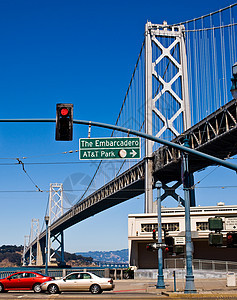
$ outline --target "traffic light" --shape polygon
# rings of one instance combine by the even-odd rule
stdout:
[[[146,245],[146,250],[150,251],[154,251],[158,249],[157,248],[156,243],[150,243]]]
[[[232,248],[237,247],[237,232],[228,232],[227,235],[227,247],[228,247]]]
[[[156,231],[157,230],[153,229],[152,234],[153,240],[156,240]]]
[[[223,230],[223,222],[222,218],[218,217],[212,217],[208,219],[209,230],[215,230],[213,231],[218,232],[222,230]]]
[[[56,140],[59,141],[71,141],[73,136],[73,104],[69,104],[61,103],[56,105]]]
[[[174,238],[170,236],[166,236],[165,239],[165,245],[166,243],[165,252],[171,254],[172,254],[174,249],[173,250],[174,246]]]
[[[175,255],[180,255],[184,253],[185,252],[185,248],[184,245],[175,245],[173,249],[173,252],[177,254]]]
[[[209,245],[212,246],[222,246],[223,244],[223,234],[221,233],[213,233],[213,232],[209,234]]]

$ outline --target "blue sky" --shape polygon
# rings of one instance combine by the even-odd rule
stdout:
[[[50,1],[0,0],[0,91],[1,107],[0,118],[55,118],[56,103],[63,102],[74,103],[74,118],[111,123],[115,122],[130,80],[144,36],[144,27],[147,20],[156,23],[161,23],[165,20],[171,24],[191,19],[219,9],[233,3],[233,1],[152,1],[129,0],[111,1],[50,0]],[[49,183],[64,182],[75,174],[92,176],[97,164],[79,163],[78,153],[60,154],[65,151],[78,149],[78,138],[87,136],[87,128],[74,126],[74,140],[70,142],[55,142],[55,124],[34,124],[0,123],[0,163],[1,170],[0,193],[1,200],[0,229],[1,227],[0,244],[24,244],[24,236],[30,233],[31,218],[39,218],[41,227],[48,200],[48,193],[35,193],[35,187],[23,171],[21,165],[13,165],[18,157],[28,157],[24,163],[56,163],[54,164],[25,164],[26,171],[43,191],[49,190]],[[127,214],[143,212],[143,196],[119,205],[74,226],[65,232],[65,250],[71,252],[93,250],[113,250],[127,248]],[[227,204],[235,204],[235,189],[197,189],[197,205],[213,205],[222,200]],[[203,187],[214,185],[236,185],[236,176],[234,172],[218,168],[203,181]],[[209,168],[206,172],[198,173],[196,179],[202,178],[213,169]],[[57,162],[74,162],[75,163],[63,165]],[[97,131],[93,129],[94,138]],[[166,205],[177,205],[172,202]]]

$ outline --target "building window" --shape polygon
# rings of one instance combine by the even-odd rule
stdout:
[[[157,224],[141,224],[141,232],[152,232],[153,229],[157,230],[158,226]]]
[[[179,231],[179,223],[164,223],[163,225],[162,223],[162,228],[167,230],[168,231]]]
[[[165,229],[167,231],[179,231],[179,223],[162,223],[162,229]],[[141,232],[152,232],[153,229],[157,230],[157,224],[141,224]]]
[[[209,226],[208,222],[196,222],[196,230],[199,231],[205,231],[209,230]]]

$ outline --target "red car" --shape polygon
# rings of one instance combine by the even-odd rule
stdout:
[[[11,275],[5,278],[1,279],[0,280],[0,292],[6,292],[9,290],[32,290],[36,293],[40,293],[41,289],[40,285],[45,282],[54,279],[54,278],[46,276],[42,274],[34,272],[19,272]]]

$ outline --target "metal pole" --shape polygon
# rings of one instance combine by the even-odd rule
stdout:
[[[45,216],[46,230],[46,241],[45,256],[45,275],[48,276],[48,260],[49,256],[48,247],[48,230],[49,216]]]
[[[192,249],[191,232],[190,211],[190,207],[189,178],[188,157],[187,153],[183,153],[183,174],[182,174],[184,194],[185,204],[185,226],[186,248],[186,284],[185,288],[184,293],[196,293],[196,289],[194,283],[194,279],[192,265]],[[189,146],[188,139],[184,139],[184,144],[187,148]]]
[[[115,130],[118,131],[127,133],[141,137],[160,143],[164,145],[170,146],[180,150],[211,161],[217,164],[233,170],[237,173],[237,165],[229,162],[207,154],[196,150],[191,148],[186,147],[182,145],[172,142],[141,132],[123,127],[122,127],[115,125],[107,124],[99,122],[90,121],[82,120],[73,120],[73,123],[76,124],[87,125]],[[5,122],[23,122],[32,123],[39,122],[48,123],[46,122],[52,123],[56,123],[55,119],[48,118],[50,119],[0,119],[0,123]]]
[[[155,186],[157,189],[157,204],[158,222],[158,244],[161,244],[162,242],[162,232],[161,213],[161,193],[162,183],[159,181],[157,181],[155,185]],[[165,288],[163,270],[163,262],[162,247],[158,248],[158,278],[156,288],[159,289],[163,289]]]
[[[174,283],[174,292],[176,292],[176,273],[174,269],[173,273]]]
[[[62,230],[61,235],[61,265],[64,265],[65,263],[65,262],[64,259],[65,261],[64,254],[64,233]]]

